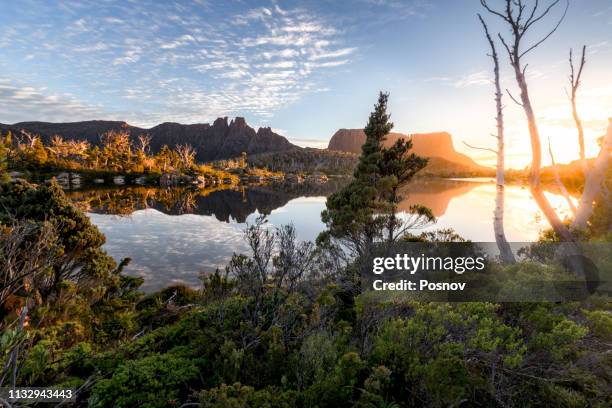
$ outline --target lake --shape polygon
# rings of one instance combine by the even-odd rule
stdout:
[[[242,235],[246,224],[251,223],[261,214],[268,214],[269,223],[274,226],[294,223],[299,240],[313,240],[324,227],[319,215],[325,207],[326,196],[339,189],[346,181],[333,179],[326,184],[301,184],[277,186],[251,186],[232,189],[195,191],[186,189],[165,189],[142,187],[128,187],[72,191],[67,194],[90,218],[106,236],[105,250],[117,260],[127,257],[133,258],[125,273],[144,277],[143,291],[150,292],[175,283],[184,283],[197,286],[199,273],[211,273],[217,268],[224,268],[233,254],[247,251]],[[451,228],[465,238],[477,242],[494,242],[492,223],[495,194],[494,180],[472,179],[418,179],[404,189],[405,200],[399,206],[404,210],[417,203],[431,208],[438,221],[420,231]],[[548,226],[526,187],[511,185],[506,187],[505,231],[510,242],[533,241]],[[569,208],[561,195],[546,193],[552,204],[563,217],[569,215]]]

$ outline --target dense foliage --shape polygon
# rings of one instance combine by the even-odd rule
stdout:
[[[59,136],[55,136],[45,143],[39,136],[26,133],[14,135],[9,131],[5,136],[0,135],[0,174],[5,174],[5,169],[26,173],[28,179],[43,179],[60,171],[76,174],[86,182],[91,182],[99,179],[109,182],[116,175],[124,175],[130,183],[140,177],[139,184],[158,184],[161,174],[171,174],[176,177],[168,182],[177,184],[181,175],[191,176],[190,181],[199,176],[207,184],[238,183],[236,172],[259,176],[277,176],[277,174],[261,169],[247,167],[245,154],[240,160],[227,161],[232,163],[233,171],[228,172],[226,168],[195,162],[196,151],[190,145],[178,145],[172,149],[164,145],[158,153],[152,154],[149,149],[150,139],[147,135],[141,135],[134,139],[127,131],[110,131],[102,135],[99,144],[95,145],[83,140],[66,140]]]
[[[150,138],[145,135],[140,136],[135,142],[127,131],[110,131],[101,136],[100,145],[91,145],[88,141],[78,140],[66,140],[59,136],[54,136],[45,144],[39,136],[25,133],[19,137],[14,137],[10,132],[4,137],[9,139],[11,143],[6,143],[11,150],[12,161],[16,167],[27,169],[37,169],[46,168],[104,170],[123,173],[156,173],[190,169],[194,164],[195,150],[189,146],[177,146],[174,150],[164,146],[160,152],[154,155],[149,153]]]
[[[248,163],[254,166],[289,173],[321,173],[331,175],[351,175],[358,160],[358,156],[352,153],[324,149],[310,148],[303,148],[282,152],[277,152],[252,155],[248,158]]]
[[[134,307],[135,290],[143,281],[121,275],[122,268],[130,261],[126,259],[117,264],[102,248],[105,238],[83,213],[74,207],[57,184],[36,187],[23,181],[0,184],[0,265],[2,286],[0,292],[0,328],[3,333],[0,343],[0,355],[4,361],[1,382],[9,384],[7,372],[19,371],[21,382],[26,384],[46,379],[47,362],[84,339],[95,339],[100,346],[117,341],[119,336],[132,330],[134,323],[126,317]],[[21,351],[13,346],[23,343]],[[29,359],[22,358],[29,354]]]

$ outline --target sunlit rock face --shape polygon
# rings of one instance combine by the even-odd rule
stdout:
[[[453,145],[452,136],[447,132],[440,132],[416,134],[409,135],[391,132],[387,137],[384,144],[387,147],[392,145],[398,138],[411,138],[413,143],[413,152],[420,156],[431,158],[429,167],[441,165],[459,165],[471,169],[481,169],[481,167],[469,157],[456,151]],[[363,129],[339,129],[332,137],[328,146],[329,150],[350,152],[359,154],[362,146],[366,138]]]

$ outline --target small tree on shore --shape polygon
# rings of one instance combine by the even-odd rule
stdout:
[[[389,120],[390,116],[387,112],[388,94],[381,92],[377,103],[364,130],[366,138],[358,164],[354,172],[354,180],[343,189],[328,198],[322,218],[328,229],[318,237],[320,242],[330,238],[338,239],[357,256],[368,254],[373,243],[382,240],[390,242],[402,236],[410,229],[425,225],[434,219],[430,210],[421,206],[411,206],[411,214],[403,218],[399,217],[397,207],[402,198],[400,189],[427,165],[427,160],[409,152],[412,147],[412,140],[398,139],[391,147],[385,148],[383,144],[393,125]]]
[[[195,162],[196,151],[191,145],[187,144],[180,144],[176,146],[175,150],[178,157],[178,164],[177,162],[178,167],[185,169],[190,169]]]

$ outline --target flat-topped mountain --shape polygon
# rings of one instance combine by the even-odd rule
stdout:
[[[53,135],[60,135],[66,139],[85,140],[95,145],[100,143],[100,136],[106,132],[123,130],[128,131],[134,139],[141,134],[148,134],[151,138],[151,148],[153,152],[158,152],[165,144],[172,148],[179,144],[188,144],[196,148],[196,159],[200,161],[209,161],[225,159],[236,157],[245,152],[250,155],[255,154],[287,151],[301,148],[292,144],[284,137],[275,133],[268,127],[263,127],[256,130],[248,125],[243,117],[238,117],[228,122],[228,117],[216,119],[212,124],[193,124],[189,125],[167,122],[148,129],[133,126],[121,121],[89,121],[66,123],[32,122],[22,122],[11,125],[0,124],[0,130],[11,130],[17,133],[24,131],[40,135],[44,141],[48,141]]]
[[[437,172],[442,169],[446,169],[454,171],[467,170],[471,171],[478,170],[487,170],[489,169],[479,165],[472,159],[466,155],[458,152],[454,149],[452,137],[448,132],[441,132],[417,134],[409,135],[391,132],[387,137],[384,143],[385,146],[391,146],[399,138],[411,138],[413,145],[412,152],[420,156],[430,158],[429,166],[424,170]],[[357,154],[361,154],[361,147],[365,141],[366,137],[363,129],[339,129],[332,137],[328,146],[328,150],[348,152]]]

